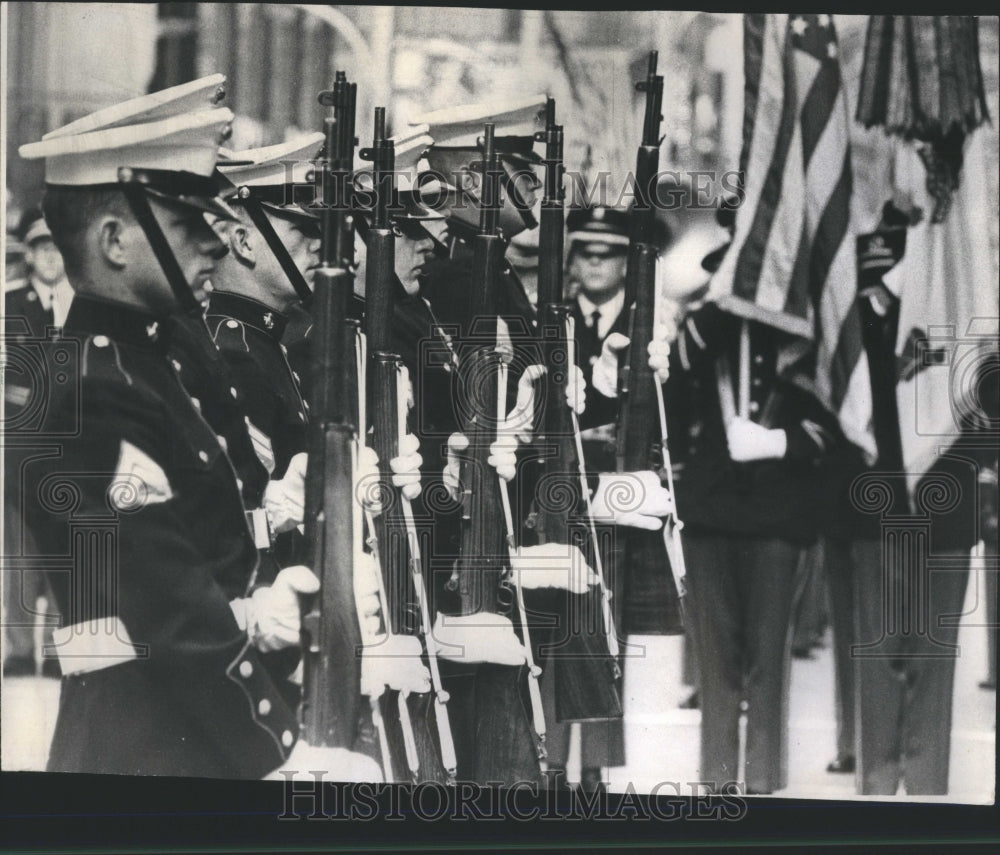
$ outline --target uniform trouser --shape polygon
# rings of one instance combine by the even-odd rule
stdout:
[[[581,744],[581,768],[587,768],[625,766],[624,719],[604,721],[584,722],[580,724]],[[556,719],[553,668],[546,667],[540,681],[540,686],[546,723],[546,743],[549,766],[563,767],[567,766],[571,723],[558,723]]]
[[[701,677],[701,778],[718,788],[738,779],[740,703],[745,699],[748,703],[745,783],[748,791],[770,792],[787,786],[788,686],[790,647],[790,623],[795,579],[801,547],[781,539],[728,535],[685,534],[689,608],[687,612]]]
[[[827,621],[826,592],[823,577],[823,566],[824,560],[821,542],[817,543],[802,552],[801,556],[802,568],[798,576],[799,590],[795,597],[797,605],[794,611],[792,648],[806,651],[821,641]]]
[[[935,553],[942,569],[933,570],[932,565],[883,568],[884,549],[880,541],[864,540],[851,543],[851,555],[854,568],[858,647],[854,648],[858,738],[857,786],[861,795],[895,795],[901,779],[909,795],[938,795],[947,794],[953,693],[959,615],[962,609],[969,572],[969,550]],[[920,621],[914,621],[907,630],[905,621],[897,622],[906,632],[886,632],[897,604],[904,609],[907,599],[892,595],[887,599],[887,591],[899,591],[892,575],[901,571],[923,581],[913,588],[909,618],[915,619],[914,609],[927,609],[927,632],[920,631]]]
[[[837,728],[837,758],[856,756],[855,735],[855,685],[854,662],[851,655],[851,647],[855,644],[854,579],[851,541],[829,537],[824,539],[825,567],[830,599],[835,675],[835,689]]]
[[[4,559],[3,591],[4,637],[3,658],[5,662],[14,659],[36,660],[35,627],[38,611],[37,602],[40,597],[45,597],[47,608],[43,616],[44,622],[43,646],[52,646],[52,632],[56,623],[56,609],[44,572],[40,569],[10,566]],[[21,515],[17,512],[12,503],[8,503],[4,510],[4,558],[11,559],[36,554],[30,533],[25,529]]]

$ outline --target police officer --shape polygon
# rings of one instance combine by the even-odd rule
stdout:
[[[28,521],[39,543],[61,555],[87,540],[86,556],[70,574],[53,572],[51,581],[65,622],[54,639],[63,671],[60,710],[49,758],[49,770],[257,778],[281,764],[296,743],[296,720],[261,666],[257,651],[292,645],[298,641],[298,591],[316,590],[316,578],[304,567],[288,568],[288,576],[245,597],[257,560],[235,477],[217,436],[201,418],[167,358],[170,316],[194,308],[224,249],[203,215],[235,216],[217,197],[212,176],[219,144],[234,116],[224,108],[185,112],[184,90],[142,97],[90,117],[21,148],[23,158],[45,158],[47,190],[43,208],[77,293],[64,329],[80,342],[79,405],[56,391],[46,430],[66,437],[61,455],[31,466]],[[343,776],[377,774],[348,752],[332,752],[314,761],[340,765]]]

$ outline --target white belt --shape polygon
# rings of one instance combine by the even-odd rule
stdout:
[[[90,620],[53,630],[53,648],[58,656],[63,675],[69,675],[90,672],[110,667],[148,655],[148,648],[144,646],[138,648],[133,644],[121,619],[117,615]]]

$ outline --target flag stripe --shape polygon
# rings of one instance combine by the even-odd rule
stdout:
[[[828,287],[827,278],[833,260],[843,241],[848,229],[850,217],[850,200],[852,188],[852,180],[849,151],[844,156],[840,176],[813,237],[810,264],[811,287],[814,305],[818,304],[821,293]]]
[[[802,107],[801,118],[803,141],[803,154],[804,162],[808,168],[817,145],[832,116],[834,105],[841,95],[839,67],[833,63],[820,66],[814,78]]]
[[[765,259],[765,251],[776,214],[782,200],[782,189],[785,166],[797,124],[797,113],[794,94],[785,89],[774,152],[761,192],[760,201],[756,209],[748,237],[739,254],[734,275],[735,290],[741,297],[752,298],[760,278]],[[793,62],[792,52],[786,38],[783,49],[782,64],[786,77],[790,75]]]

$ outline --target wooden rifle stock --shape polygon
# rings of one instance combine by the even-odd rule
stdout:
[[[655,212],[652,193],[658,167],[663,78],[656,74],[657,52],[651,51],[646,79],[637,84],[637,89],[646,93],[642,142],[638,148],[636,170],[637,195],[629,214],[630,243],[626,277],[626,305],[630,306],[629,349],[626,362],[620,373],[617,466],[619,473],[651,469],[659,471],[662,480],[666,480],[665,467],[669,465],[662,431],[657,430],[660,421],[657,406],[658,383],[648,361],[647,348],[654,335],[657,249],[654,242]],[[680,634],[683,630],[680,596],[672,576],[663,532],[619,528],[622,567],[627,568],[623,614],[624,629],[629,633]],[[672,528],[666,534],[673,541]]]
[[[374,521],[385,596],[385,628],[389,634],[424,635],[426,641],[432,627],[423,624],[418,581],[412,574],[412,562],[421,560],[419,554],[410,556],[410,549],[419,550],[419,542],[410,537],[410,525],[402,504],[406,501],[400,490],[392,485],[392,472],[389,461],[399,454],[399,439],[405,430],[406,402],[399,399],[401,359],[392,350],[391,336],[395,288],[399,287],[394,269],[395,239],[388,212],[394,200],[394,144],[385,137],[385,108],[376,108],[373,146],[361,156],[372,160],[375,201],[371,226],[365,235],[367,249],[365,330],[371,355],[370,385],[374,448],[379,460],[383,512]],[[382,715],[397,770],[409,765],[413,780],[454,781],[453,750],[446,765],[442,758],[441,740],[448,746],[451,736],[442,734],[435,716],[443,716],[447,727],[447,708],[435,703],[431,693],[411,693],[403,698],[398,690],[387,690],[382,697]],[[414,661],[414,668],[422,667],[420,660]],[[408,753],[407,740],[413,746]]]
[[[563,253],[565,210],[565,193],[563,185],[563,127],[555,123],[555,101],[549,98],[546,109],[546,129],[535,136],[546,143],[544,196],[542,200],[539,242],[539,339],[546,367],[542,428],[536,441],[545,456],[542,474],[537,486],[532,518],[538,542],[571,544],[571,513],[580,506],[581,498],[573,466],[576,451],[573,420],[564,393],[572,368],[566,331],[572,311],[563,301]],[[551,641],[553,674],[547,676],[555,681],[556,718],[561,722],[620,718],[623,713],[616,679],[617,668],[605,639],[601,604],[602,590],[596,589],[584,595],[562,590],[541,598],[550,602],[561,621]]]
[[[489,447],[496,435],[496,404],[501,357],[496,349],[497,281],[503,263],[503,244],[497,232],[500,171],[494,143],[494,124],[485,124],[480,231],[474,238],[473,276],[468,305],[471,326],[460,345],[459,392],[463,409],[461,423],[469,444],[462,467],[461,482],[463,486],[460,555],[449,587],[459,592],[461,614],[498,613],[500,604],[500,589],[508,559],[499,481],[488,461]],[[471,713],[473,721],[471,756],[466,761],[476,782],[512,782],[539,779],[540,769],[522,696],[525,668],[482,663],[476,665]]]
[[[311,405],[313,410],[308,436],[308,464],[305,493],[305,526],[309,564],[320,579],[321,589],[303,619],[304,676],[302,712],[303,737],[309,745],[353,749],[357,738],[360,710],[360,633],[353,586],[354,538],[354,495],[352,449],[356,429],[348,402],[348,373],[353,360],[344,323],[354,283],[343,238],[346,233],[343,221],[349,217],[347,178],[353,156],[353,145],[342,148],[344,127],[336,118],[325,120],[327,162],[324,185],[322,261],[314,280]]]

